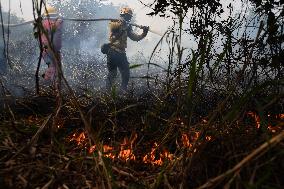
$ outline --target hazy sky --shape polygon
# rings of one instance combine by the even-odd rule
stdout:
[[[133,8],[137,18],[137,24],[152,26],[152,29],[157,30],[163,33],[171,23],[169,20],[165,20],[164,18],[154,17],[147,16],[146,14],[150,12],[150,9],[141,4],[138,0],[103,0],[106,2],[110,2],[116,5],[123,4],[125,4],[132,8]],[[22,17],[26,20],[30,20],[33,19],[32,10],[32,0],[4,0],[0,0],[5,11],[7,11],[9,6],[9,1],[11,2],[11,12],[15,13],[17,16]],[[221,0],[225,8],[231,1],[233,4],[233,6],[235,10],[240,9],[241,7],[241,1],[225,0]],[[154,1],[152,0],[141,0],[146,4]],[[225,14],[222,16],[226,17],[226,12],[229,12],[225,10]],[[20,6],[21,4],[22,8],[21,10]]]
[[[137,19],[137,24],[144,25],[152,26],[153,29],[158,30],[162,32],[162,31],[166,30],[170,23],[162,18],[146,16],[148,15],[145,14],[150,12],[150,9],[145,7],[137,0],[105,0],[106,2],[110,2],[116,5],[125,4],[132,8],[134,11],[136,15]],[[25,19],[25,20],[29,20],[33,19],[32,10],[32,0],[5,0],[0,0],[5,11],[8,11],[9,3],[9,1],[11,2],[11,12],[16,14],[16,15]],[[150,2],[153,0],[143,0],[144,3]],[[21,10],[20,6],[21,4],[22,8]]]
[[[33,18],[32,11],[32,0],[5,0],[0,0],[5,11],[7,11],[9,7],[9,1],[10,1],[11,5],[11,11],[19,16],[23,17],[26,19],[31,19]],[[141,16],[141,13],[142,11],[144,16],[146,11],[148,11],[150,10],[146,8],[137,0],[101,0],[103,1],[112,3],[116,5],[124,4],[134,9],[135,13]],[[153,0],[143,0],[144,3],[150,2]],[[21,11],[20,5],[22,6],[22,10]]]
[[[172,23],[170,19],[166,19],[158,17],[152,17],[145,15],[151,11],[149,8],[147,8],[137,0],[104,0],[105,2],[109,2],[115,5],[120,5],[124,4],[132,8],[136,14],[136,18],[137,24],[150,26],[150,28],[163,34]],[[9,1],[11,2],[11,12],[16,14],[16,15],[25,19],[25,20],[29,20],[33,19],[32,10],[32,0],[4,0],[0,0],[2,4],[5,11],[7,11],[9,6]],[[241,1],[227,0],[221,0],[226,13],[222,14],[222,18],[226,18],[230,12],[226,8],[231,1],[236,12],[243,7],[241,7]],[[150,33],[147,37],[148,40],[154,39],[154,41],[158,41],[160,37],[155,34]],[[188,41],[188,37],[186,40],[182,40],[186,43],[184,45],[187,47],[192,47],[193,43]],[[141,45],[141,43],[137,44],[133,42],[132,46],[136,46],[137,49],[142,48],[139,50],[145,51]],[[155,0],[141,0],[145,4],[153,2]],[[150,50],[151,50],[155,47],[153,46]],[[22,10],[20,7],[21,4]],[[83,1],[85,0],[80,0]]]

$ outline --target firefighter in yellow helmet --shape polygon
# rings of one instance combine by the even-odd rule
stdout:
[[[56,8],[52,6],[48,5],[47,5],[43,7],[44,11],[44,14],[42,15],[47,16],[57,15],[58,17],[58,14]]]
[[[130,8],[126,7],[120,10],[120,15],[121,19],[118,21],[111,21],[109,24],[110,34],[109,39],[109,43],[110,47],[107,52],[107,65],[109,73],[108,74],[106,84],[107,90],[110,90],[112,87],[117,74],[117,67],[121,74],[122,81],[120,90],[126,91],[130,75],[129,63],[127,59],[126,53],[127,43],[127,37],[134,41],[139,41],[143,39],[148,34],[149,27],[143,27],[143,33],[140,35],[134,33],[131,26],[127,24],[131,21],[134,12]]]

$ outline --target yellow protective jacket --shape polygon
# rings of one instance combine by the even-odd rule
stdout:
[[[147,33],[144,32],[140,35],[134,33],[131,26],[127,25],[127,23],[121,20],[117,21],[111,21],[109,24],[110,34],[109,39],[111,48],[119,52],[124,53],[125,53],[125,49],[127,48],[127,37],[134,41],[139,41],[146,37]]]

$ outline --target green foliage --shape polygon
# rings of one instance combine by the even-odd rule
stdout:
[[[144,65],[145,64],[133,64],[128,67],[131,69],[133,69],[138,68]]]

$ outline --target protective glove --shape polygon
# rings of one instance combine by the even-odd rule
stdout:
[[[149,26],[143,26],[142,30],[143,28],[143,32],[146,36],[149,30]]]

